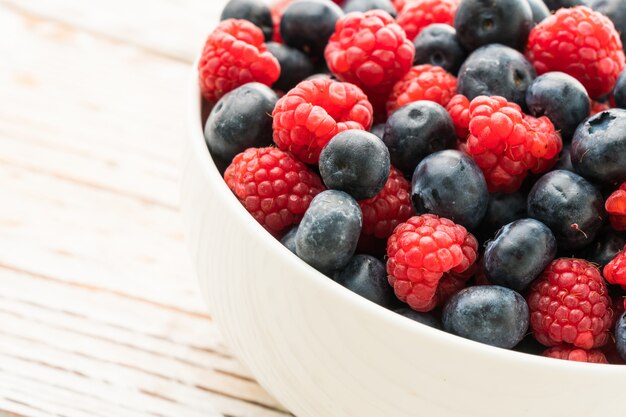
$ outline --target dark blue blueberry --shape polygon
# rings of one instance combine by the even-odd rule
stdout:
[[[526,217],[526,195],[519,191],[512,193],[491,193],[489,197],[489,201],[486,213],[480,225],[477,229],[478,237],[483,241],[493,238],[497,231],[505,225],[519,219]]]
[[[615,341],[617,350],[621,357],[626,361],[626,312],[619,317],[616,323],[615,332]]]
[[[411,198],[417,214],[432,213],[442,217],[447,218],[470,229],[474,229],[481,221],[486,213],[489,197],[485,180],[481,170],[470,157],[456,150],[447,150],[434,153],[422,160],[415,170],[412,181]]]
[[[364,12],[377,9],[382,10],[388,13],[394,18],[398,15],[396,9],[390,0],[347,0],[342,6],[344,13],[357,12]]]
[[[248,20],[260,28],[263,32],[266,41],[272,40],[273,34],[273,22],[270,9],[264,1],[260,0],[230,0],[223,9],[220,20],[225,20],[231,18]]]
[[[207,120],[204,132],[206,141],[213,158],[221,163],[230,164],[234,156],[250,147],[263,147],[272,143],[272,120],[271,115],[278,98],[275,92],[265,85],[256,82],[242,85],[223,96],[213,108]]]
[[[486,276],[491,283],[509,288],[521,292],[540,274],[555,257],[557,250],[556,240],[550,229],[544,224],[536,220],[527,218],[514,221],[503,227],[497,234],[494,240],[488,242],[484,256],[484,269]]]
[[[612,260],[619,252],[623,250],[626,245],[626,233],[616,231],[608,225],[606,225],[600,229],[595,240],[581,251],[578,255],[583,258],[598,265],[602,268]]]
[[[383,140],[389,149],[392,164],[406,175],[411,175],[418,164],[425,157],[434,152],[454,147],[456,143],[456,136],[452,120],[445,108],[432,101],[417,101],[401,107],[394,112],[388,119],[385,128]]]
[[[290,4],[285,10],[280,23],[280,33],[283,40],[286,45],[296,48],[302,51],[306,54],[316,59],[323,58],[324,51],[330,37],[334,33],[336,23],[343,15],[341,8],[332,2],[327,0],[300,0]]]
[[[412,320],[416,321],[427,326],[435,328],[441,330],[442,326],[440,320],[436,318],[436,317],[429,313],[423,313],[415,311],[407,307],[403,307],[395,310],[393,310],[397,313]]]
[[[563,140],[569,142],[579,124],[588,117],[590,109],[590,100],[585,88],[580,82],[571,76],[561,72],[549,72],[537,77],[531,84],[526,93],[526,105],[534,117],[547,116],[561,133]]]
[[[590,0],[591,6],[592,9],[601,13],[609,18],[613,23],[615,27],[620,34],[622,45],[626,45],[626,0]]]
[[[468,51],[472,51],[482,46],[496,43],[509,46],[522,51],[526,47],[527,40],[533,25],[533,17],[532,10],[527,1],[513,0],[462,0],[459,5],[454,18],[454,25],[460,42]]]
[[[526,91],[536,76],[535,70],[522,54],[512,48],[497,44],[493,44],[479,48],[468,57],[459,70],[458,79],[458,93],[465,95],[470,100],[481,95],[491,96],[496,95],[501,96],[525,108],[525,99]]]
[[[327,190],[319,194],[313,199],[300,224],[296,236],[296,252],[298,256],[310,265],[319,270],[328,274],[346,265],[354,254],[361,231],[362,223],[362,215],[359,205],[354,199],[344,192],[335,190]]]
[[[626,109],[610,109],[592,116],[579,126],[574,135],[571,147],[571,161],[577,173],[590,180],[610,184],[620,184],[626,180]]]
[[[288,249],[293,253],[296,254],[296,236],[298,228],[298,226],[294,226],[281,238],[280,242]]]
[[[617,80],[613,90],[613,94],[615,106],[619,108],[626,109],[626,71],[622,71],[619,76]]]
[[[524,337],[528,328],[529,320],[529,310],[526,302],[520,294],[508,288],[492,285],[478,286],[465,288],[453,296],[444,307],[442,319],[445,331],[469,339],[494,346],[510,349],[517,345]]]
[[[553,12],[558,10],[562,8],[569,8],[577,6],[589,6],[588,2],[585,0],[543,0],[546,5],[549,9],[549,10]]]
[[[267,48],[270,53],[275,56],[279,63],[281,70],[279,79],[272,85],[273,88],[284,92],[287,92],[299,83],[314,73],[314,67],[308,56],[299,50],[285,45],[274,42],[267,42]]]
[[[385,124],[383,123],[380,123],[373,125],[370,131],[372,133],[382,140],[384,136]]]
[[[346,266],[334,275],[334,280],[345,287],[359,295],[381,306],[386,307],[392,304],[395,298],[393,290],[388,282],[386,268],[384,264],[378,259],[369,255],[355,255]]]
[[[555,236],[560,249],[573,249],[582,247],[592,242],[603,222],[605,216],[604,207],[604,201],[599,191],[590,183],[582,177],[569,171],[561,170],[556,170],[543,175],[535,184],[529,194],[527,204],[528,215],[544,223],[551,229]]]
[[[328,188],[344,191],[357,200],[367,199],[375,196],[384,186],[389,176],[390,168],[390,161],[389,152],[382,140],[372,133],[360,130],[347,130],[336,135],[323,147],[319,160],[319,169],[323,181]]]
[[[537,341],[533,335],[528,335],[519,343],[512,349],[515,351],[530,354],[537,355],[541,355],[546,349],[546,347]]]
[[[533,22],[536,24],[540,23],[541,21],[550,16],[550,10],[542,0],[527,0],[531,8],[533,17]]]
[[[454,28],[446,24],[431,24],[423,29],[413,41],[415,48],[414,65],[427,64],[442,67],[448,72],[456,75],[461,65],[467,56],[467,52],[459,41]]]
[[[571,162],[570,151],[571,153],[571,144],[564,144],[563,148],[556,163],[554,167],[555,170],[567,170],[572,172],[576,172],[575,171]]]

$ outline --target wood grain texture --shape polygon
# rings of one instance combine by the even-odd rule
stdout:
[[[224,1],[153,1],[137,0],[115,1],[0,1],[0,34],[6,41],[0,45],[0,170],[0,417],[99,417],[188,416],[277,417],[289,415],[231,355],[201,301],[183,241],[178,208],[179,150],[184,131],[186,89],[191,70],[188,64],[216,19]]]

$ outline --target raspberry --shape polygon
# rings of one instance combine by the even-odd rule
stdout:
[[[606,280],[611,284],[618,284],[625,288],[626,286],[626,245],[623,250],[616,255],[603,269],[603,274]],[[625,305],[626,308],[626,302]]]
[[[337,76],[340,80],[353,83],[363,89],[376,109],[383,106],[395,82],[399,80],[412,66],[415,50],[412,42],[407,39],[403,30],[388,13],[381,10],[372,10],[364,13],[349,13],[337,22],[335,32],[331,37],[325,51],[325,58],[331,72]]]
[[[457,137],[460,141],[464,142],[467,138],[469,132],[470,112],[469,108],[470,102],[464,95],[458,94],[451,98],[451,99],[446,106],[446,109],[450,115],[454,124]]]
[[[626,231],[626,182],[621,185],[619,189],[611,194],[605,202],[605,209],[609,215],[609,218],[612,228],[618,231]]]
[[[271,12],[273,23],[274,28],[273,37],[272,41],[279,43],[283,43],[282,38],[280,34],[280,22],[283,14],[286,9],[294,0],[277,0],[271,7]]]
[[[276,235],[293,225],[299,223],[313,198],[324,189],[319,177],[291,155],[279,149],[271,147],[264,148],[250,148],[236,156],[229,167],[225,170],[224,178],[227,184],[247,210],[264,227],[273,234]]]
[[[527,151],[535,158],[549,160],[553,159],[558,156],[562,148],[562,140],[560,136],[556,131],[554,126],[548,117],[544,116],[537,118],[524,114],[523,118],[528,127],[527,131],[526,146]]]
[[[266,50],[263,33],[260,28],[245,20],[228,19],[221,22],[209,36],[206,42],[198,65],[200,89],[203,96],[208,102],[214,102],[220,99],[223,95],[241,85],[255,81],[270,86],[280,77],[280,65],[274,56]]]
[[[338,133],[350,129],[369,130],[372,123],[373,112],[372,107],[363,91],[353,84],[334,81],[328,78],[317,78],[301,82],[278,101],[273,112],[273,133],[274,141],[279,148],[290,151],[303,162],[309,164],[316,164],[319,159],[319,154],[328,141]]]
[[[543,352],[542,356],[558,359],[582,362],[604,364],[608,363],[607,359],[602,351],[598,350],[586,350],[565,345],[560,345],[548,349]]]
[[[564,342],[583,349],[590,349],[600,347],[607,343],[612,319],[611,299],[609,297],[606,285],[599,272],[598,268],[586,260],[569,258],[561,258],[553,261],[544,271],[542,275],[532,283],[527,298],[531,316],[530,324],[537,341],[547,346],[555,346]]]
[[[551,71],[559,71],[567,73],[580,81],[586,88],[591,98],[598,98],[610,92],[625,64],[625,58],[620,37],[613,24],[607,17],[584,6],[560,9],[553,15],[547,18],[533,28],[529,36],[526,55],[535,68],[539,75]]]
[[[458,225],[447,219],[430,214],[412,217],[397,227],[388,239],[387,250],[388,259],[387,268],[390,283],[394,288],[396,296],[402,301],[408,303],[411,308],[418,311],[429,311],[436,307],[438,302],[437,291],[440,282],[446,272],[461,273],[469,269],[476,259],[478,245],[476,239],[462,226]]]
[[[418,36],[422,29],[431,24],[438,23],[453,25],[455,13],[459,4],[459,0],[413,0],[406,2],[398,12],[397,22],[405,30],[408,39],[413,40]]]
[[[592,116],[603,111],[607,110],[611,108],[608,104],[593,100],[591,100],[590,111],[589,117],[590,116]]]
[[[457,81],[455,77],[444,70],[440,67],[425,64],[412,67],[394,86],[388,99],[386,107],[389,115],[398,108],[409,103],[420,100],[426,100],[433,101],[445,107],[456,92]]]
[[[379,239],[386,239],[390,236],[397,225],[407,220],[414,212],[410,199],[410,185],[399,170],[392,166],[390,170],[389,177],[383,189],[375,196],[369,199],[359,201],[363,216],[362,234],[375,237]]]

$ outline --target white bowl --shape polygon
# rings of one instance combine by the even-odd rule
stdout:
[[[205,144],[201,122],[200,96],[194,71],[189,98],[188,137],[184,140],[183,177],[181,185],[182,208],[187,238],[202,291],[210,310],[228,345],[264,387],[298,417],[562,417],[625,416],[623,397],[626,366],[596,365],[549,359],[483,345],[419,324],[376,305],[350,292],[305,264],[265,231],[244,209],[227,187],[212,160]]]

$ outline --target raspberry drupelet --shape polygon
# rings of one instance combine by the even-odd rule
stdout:
[[[453,25],[455,14],[460,1],[456,0],[408,0],[398,10],[399,14],[397,19],[398,23],[404,30],[409,40],[413,41],[426,26],[435,23],[439,23]]]
[[[553,261],[546,269],[541,276],[532,283],[527,298],[531,314],[530,325],[537,341],[549,347],[565,343],[587,350],[605,345],[609,339],[613,313],[611,307],[611,302],[606,285],[596,266],[583,259],[560,258]]]
[[[475,262],[477,255],[477,241],[465,228],[447,219],[430,214],[412,217],[397,227],[388,239],[387,250],[388,259],[387,270],[389,277],[389,282],[394,288],[396,296],[416,311],[429,311],[436,307],[439,301],[437,291],[441,280],[447,272],[461,273],[467,271]]]
[[[605,210],[607,211],[612,228],[618,231],[626,231],[626,182],[621,185],[619,189],[612,193],[607,199],[605,205]]]
[[[255,81],[270,86],[280,77],[280,65],[274,56],[267,51],[262,30],[249,21],[236,19],[228,19],[221,22],[209,36],[205,44],[198,66],[200,90],[204,99],[210,102],[214,102],[230,91],[244,84]]]
[[[460,142],[465,142],[469,133],[470,112],[469,107],[471,102],[464,95],[458,94],[451,98],[446,107],[446,109],[450,115],[454,124],[457,137]]]
[[[319,176],[288,153],[273,147],[264,148],[250,148],[236,156],[225,172],[224,177],[226,183],[246,209],[262,226],[275,235],[279,234],[300,221],[314,197],[324,189]]]
[[[543,356],[553,358],[572,361],[592,363],[602,364],[606,364],[608,363],[607,359],[602,351],[596,349],[592,350],[586,350],[566,345],[559,345],[548,349],[543,352]]]
[[[626,288],[626,245],[623,250],[618,253],[603,269],[603,274],[606,280],[611,284],[617,284],[622,286],[622,288]],[[625,306],[626,308],[626,301]]]
[[[373,112],[372,107],[363,91],[353,84],[335,81],[328,78],[317,78],[301,82],[278,101],[273,112],[273,135],[274,141],[279,148],[292,152],[298,159],[307,164],[314,164],[318,163],[321,150],[336,134],[349,129],[369,130],[373,120]]]

